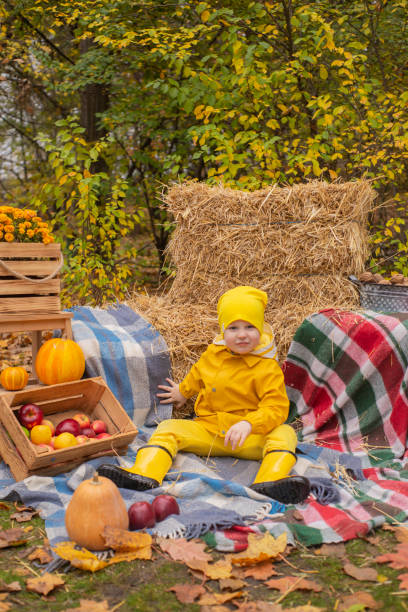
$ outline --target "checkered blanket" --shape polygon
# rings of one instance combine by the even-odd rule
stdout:
[[[314,314],[306,319],[296,332],[283,368],[290,405],[290,420],[299,433],[298,458],[295,471],[317,479],[335,486],[338,496],[332,495],[326,504],[323,494],[318,502],[314,494],[304,505],[287,510],[283,517],[265,520],[251,526],[252,530],[268,530],[277,535],[284,529],[293,543],[298,540],[306,545],[344,541],[364,534],[387,521],[408,521],[408,453],[407,449],[408,411],[407,379],[408,375],[408,321],[402,321],[397,317],[367,311],[363,313],[334,311],[330,309]],[[233,550],[245,545],[247,534],[240,528],[206,535],[208,543],[222,550]]]
[[[276,536],[285,531],[291,543],[299,541],[306,545],[343,541],[365,534],[393,518],[402,522],[408,519],[408,470],[406,448],[407,425],[406,364],[408,357],[407,324],[395,318],[368,312],[363,314],[326,311],[309,316],[297,331],[284,366],[286,383],[291,405],[291,419],[299,430],[298,460],[294,470],[311,478],[313,493],[306,503],[286,509],[248,488],[258,468],[258,463],[227,458],[206,460],[180,452],[161,488],[146,493],[120,490],[128,506],[135,501],[148,500],[167,491],[177,497],[182,512],[157,524],[154,532],[167,537],[194,537],[202,535],[210,545],[222,551],[242,550],[246,547],[248,531],[268,531]],[[47,534],[52,544],[67,537],[64,526],[64,512],[74,489],[102,463],[119,461],[124,467],[133,464],[137,448],[149,438],[153,429],[144,425],[124,458],[100,458],[85,463],[71,472],[54,477],[32,477],[15,484],[6,465],[0,464],[0,498],[18,497],[39,510],[46,522]],[[111,344],[125,342],[122,322],[110,320],[110,329],[105,314],[89,311],[75,312],[74,335],[87,352],[87,368],[95,354],[100,357],[98,369],[89,371],[89,375],[102,375],[112,387],[137,353],[142,362],[148,357],[140,357],[153,344],[148,339],[143,350],[127,346],[128,359],[118,359],[124,350],[119,346],[113,349]],[[145,418],[156,421],[168,415],[159,415],[154,394],[156,382],[152,385],[149,375],[143,379],[145,404],[135,400],[131,384],[122,399],[126,410],[133,418],[138,406],[145,411]],[[142,339],[156,334],[146,322],[133,320],[137,315],[127,312],[129,329],[137,332]],[[162,356],[156,362],[154,349],[148,356],[150,372],[163,380],[169,373]],[[127,373],[123,380],[133,380]],[[82,325],[75,325],[76,316]]]

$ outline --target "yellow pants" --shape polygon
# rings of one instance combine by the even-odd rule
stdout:
[[[292,427],[284,423],[265,435],[253,434],[249,435],[242,446],[232,450],[230,445],[224,447],[224,438],[210,432],[198,420],[170,419],[160,423],[146,445],[152,448],[141,449],[137,456],[135,464],[129,471],[154,479],[161,483],[178,451],[191,452],[203,457],[212,456],[230,456],[248,460],[263,460],[254,482],[264,482],[285,477],[290,471],[296,460],[294,455],[297,443],[297,437]]]

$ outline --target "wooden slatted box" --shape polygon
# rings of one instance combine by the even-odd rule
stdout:
[[[125,454],[129,443],[133,441],[138,432],[135,426],[101,377],[97,377],[73,382],[47,386],[15,392],[4,393],[0,395],[0,453],[2,458],[9,466],[14,478],[18,481],[32,475],[53,475],[70,471],[85,461],[105,455]],[[101,439],[91,439],[87,442],[63,449],[52,450],[32,444],[23,431],[17,419],[17,413],[20,407],[27,403],[34,403],[41,407],[45,418],[52,421],[55,425],[64,419],[81,412],[90,416],[91,420],[100,419],[106,423],[108,432],[112,437]]]
[[[54,277],[42,282],[37,282],[53,274],[58,270],[61,260],[61,249],[60,244],[53,243],[45,245],[38,243],[0,243],[0,314],[23,314],[27,313],[34,314],[60,312],[60,277],[58,272]],[[26,276],[28,280],[19,278],[19,276]]]

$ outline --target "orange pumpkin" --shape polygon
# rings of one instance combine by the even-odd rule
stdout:
[[[3,387],[8,390],[13,391],[23,389],[27,384],[29,376],[27,372],[24,367],[20,366],[11,366],[6,368],[1,372],[0,377],[0,382]]]
[[[81,348],[77,343],[70,339],[52,338],[44,343],[40,348],[37,354],[35,362],[35,369],[38,377],[41,382],[47,385],[62,383],[81,379],[85,369],[85,360],[83,352]]]

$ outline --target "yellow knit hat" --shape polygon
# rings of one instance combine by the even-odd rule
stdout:
[[[250,286],[239,286],[227,291],[221,296],[217,305],[218,320],[222,333],[232,321],[242,320],[246,321],[255,326],[261,335],[263,331],[264,321],[264,313],[267,302],[267,293]]]

